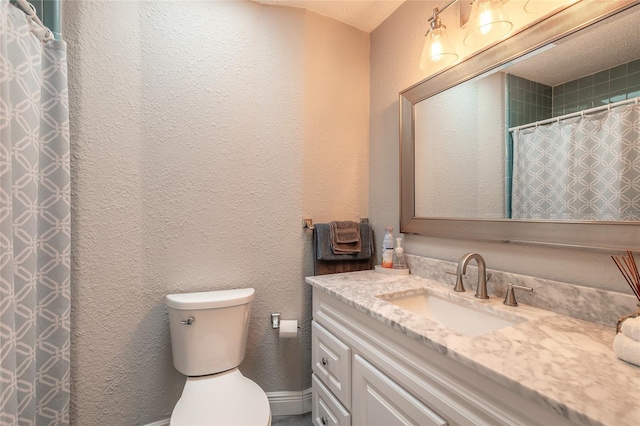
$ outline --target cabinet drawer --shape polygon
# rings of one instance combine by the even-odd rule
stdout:
[[[406,390],[359,355],[354,355],[353,376],[354,396],[352,413],[354,425],[381,426],[410,425],[423,426],[447,426],[447,421]]]
[[[318,426],[350,426],[350,414],[327,388],[314,373],[312,376],[312,413],[313,425]]]
[[[351,400],[350,383],[351,359],[351,349],[327,330],[315,322],[313,322],[312,329],[312,367],[313,371],[322,382],[338,399],[347,409],[350,409]]]

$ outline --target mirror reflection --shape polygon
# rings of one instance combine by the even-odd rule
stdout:
[[[636,6],[503,66],[415,104],[415,217],[486,219],[526,219],[564,221],[640,221],[640,104],[640,37],[633,36],[640,18],[640,6]]]

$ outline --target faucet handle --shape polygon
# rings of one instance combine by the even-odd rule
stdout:
[[[507,283],[507,292],[503,303],[506,305],[515,307],[518,306],[515,296],[514,289],[522,290],[529,292],[533,292],[533,288],[525,286],[518,285],[511,283]]]

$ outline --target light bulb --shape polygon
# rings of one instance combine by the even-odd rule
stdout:
[[[420,68],[424,70],[431,69],[441,69],[452,64],[457,60],[458,56],[449,40],[444,28],[438,28],[429,32],[425,38],[425,42],[420,63]]]
[[[490,10],[483,10],[480,15],[480,32],[484,35],[488,34],[491,31],[492,25],[491,26],[492,20],[492,15]]]
[[[443,53],[443,48],[441,38],[439,34],[434,34],[432,38],[431,45],[431,50],[430,55],[432,60],[434,61],[438,61],[443,58],[442,57]]]
[[[438,10],[436,7],[433,17],[430,21],[430,28],[425,36],[425,41],[422,52],[420,62],[420,69],[425,70],[437,70],[442,69],[452,64],[457,60],[458,56],[454,48],[447,35],[446,27],[438,17]]]
[[[511,29],[513,25],[505,14],[500,0],[475,0],[472,5],[466,33],[463,43],[468,46],[475,47],[485,46],[499,39],[508,33]]]

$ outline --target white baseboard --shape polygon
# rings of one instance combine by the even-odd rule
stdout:
[[[312,388],[307,389],[302,391],[292,391],[270,392],[266,392],[269,402],[272,416],[298,415],[312,411]],[[166,419],[145,425],[146,426],[168,426],[170,419]]]
[[[270,392],[266,392],[270,405],[272,416],[293,415],[303,414],[311,411],[312,404],[311,397],[312,393],[311,388],[301,391],[292,391]]]

